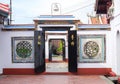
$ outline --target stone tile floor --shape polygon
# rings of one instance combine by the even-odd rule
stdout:
[[[113,84],[113,83],[104,77],[103,76],[91,75],[84,76],[76,75],[1,75],[0,78],[0,84]]]
[[[60,63],[46,63],[46,72],[68,72],[68,63],[67,62],[64,62]]]

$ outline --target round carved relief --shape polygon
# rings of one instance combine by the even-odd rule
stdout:
[[[99,46],[96,42],[92,41],[89,41],[85,43],[84,48],[84,52],[87,56],[91,58],[97,56],[97,55],[99,51]]]
[[[16,46],[16,52],[18,56],[22,58],[26,58],[30,56],[32,52],[32,46],[30,42],[26,41],[20,41]]]

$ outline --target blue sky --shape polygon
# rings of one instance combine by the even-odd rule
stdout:
[[[86,24],[88,21],[87,13],[88,15],[88,13],[92,13],[94,10],[95,0],[12,0],[12,19],[15,20],[11,23],[16,24],[29,24],[33,23],[33,19],[41,15],[51,15],[51,7],[52,3],[60,3],[61,7],[61,13],[65,15],[65,14],[68,15],[73,15],[77,18],[81,20],[82,22]],[[9,4],[9,0],[0,0],[0,2]]]

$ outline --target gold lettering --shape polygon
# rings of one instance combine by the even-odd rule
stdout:
[[[37,41],[38,45],[41,45],[41,36],[39,34],[38,39],[38,43]]]
[[[71,45],[72,46],[74,46],[74,42],[72,40]]]
[[[71,35],[71,39],[74,40],[74,35]]]

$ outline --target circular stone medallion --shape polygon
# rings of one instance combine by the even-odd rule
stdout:
[[[17,43],[16,48],[16,52],[18,56],[22,58],[26,58],[30,56],[32,52],[32,46],[30,42],[26,41],[19,41],[21,42]]]
[[[96,42],[92,41],[89,41],[85,43],[84,48],[84,52],[89,58],[93,58],[93,57],[97,56],[97,55],[99,51],[99,46]]]

